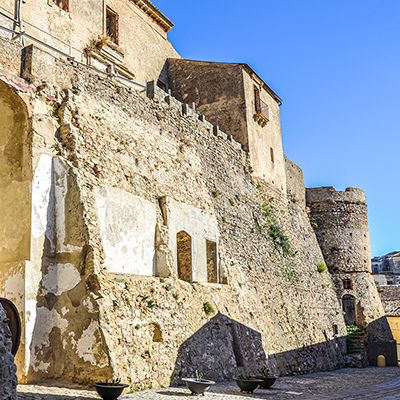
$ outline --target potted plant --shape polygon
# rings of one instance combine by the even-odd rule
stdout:
[[[263,383],[263,381],[250,376],[247,376],[239,375],[239,377],[235,379],[237,384],[242,392],[253,393],[253,392],[257,387]]]
[[[196,369],[195,374],[196,372],[196,378],[182,378],[182,379],[186,384],[188,388],[191,392],[193,394],[204,394],[209,389],[211,385],[215,384],[215,382],[210,380],[202,379],[203,374],[198,372]]]
[[[124,389],[125,388],[129,386],[129,385],[121,383],[121,379],[117,378],[115,381],[114,379],[110,382],[109,383],[107,379],[105,382],[95,382],[90,384],[95,387],[97,392],[102,399],[107,400],[114,400],[118,398],[122,393]]]
[[[263,383],[259,385],[261,386],[261,387],[266,389],[272,386],[275,382],[277,378],[276,376],[273,376],[269,374],[269,369],[266,367],[264,367],[257,370],[257,371],[260,375],[254,377],[257,379],[259,379],[263,381]]]

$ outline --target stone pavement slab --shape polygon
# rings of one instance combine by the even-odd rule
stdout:
[[[387,400],[400,400],[400,367],[389,367],[385,368],[370,367],[363,369],[344,369],[335,371],[284,377],[279,378],[271,389],[258,389],[252,394],[244,394],[240,392],[235,382],[218,383],[209,390],[203,398],[207,400],[231,400],[248,398],[253,399],[282,400],[294,399],[305,400],[358,400],[362,399]],[[100,399],[95,391],[86,388],[80,389],[75,386],[62,387],[53,385],[18,385],[18,400],[77,400]],[[186,398],[194,398],[185,386],[153,390],[149,390],[124,394],[118,399],[125,400],[182,400]]]

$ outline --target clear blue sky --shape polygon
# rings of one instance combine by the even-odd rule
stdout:
[[[400,214],[399,210],[400,188],[397,180],[400,169],[400,37],[400,0],[249,0],[245,1],[209,0],[196,1],[178,0],[152,0],[155,5],[176,24],[169,34],[169,39],[183,58],[208,61],[248,63],[283,100],[281,108],[282,135],[285,154],[303,169],[306,187],[333,186],[340,191],[350,186],[364,189],[367,198],[372,257],[400,249]]]

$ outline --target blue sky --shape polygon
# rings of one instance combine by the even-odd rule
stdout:
[[[396,181],[400,170],[400,100],[400,0],[281,0],[213,1],[153,0],[153,4],[176,24],[169,34],[169,39],[182,57],[195,60],[248,63],[284,101],[281,107],[282,136],[285,154],[303,169],[306,187],[334,186],[338,191],[350,186],[364,189],[367,198],[372,257],[400,249],[400,215],[399,208],[400,188]]]

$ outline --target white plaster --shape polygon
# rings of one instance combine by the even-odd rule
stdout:
[[[177,270],[177,249],[176,234],[183,230],[191,236],[192,242],[192,272],[193,280],[207,282],[207,258],[206,239],[215,241],[217,245],[217,255],[218,253],[218,225],[215,215],[185,203],[179,202],[172,199],[168,199],[167,203],[168,223],[170,235],[170,246],[173,252],[175,259],[175,267]]]
[[[76,348],[78,356],[84,360],[90,362],[91,364],[101,368],[105,367],[107,364],[105,360],[99,362],[99,353],[98,348],[100,345],[96,340],[95,332],[99,330],[98,322],[92,320],[88,328],[83,332],[81,337],[76,343]]]
[[[155,243],[156,211],[156,205],[140,197],[132,195],[121,189],[109,188],[96,194],[96,201],[104,250],[106,256],[105,265],[110,272],[150,275],[154,275]]]
[[[92,301],[92,296],[89,296],[83,300],[83,304],[87,309],[89,313],[93,313],[94,311],[94,307]]]
[[[58,263],[50,266],[48,272],[43,279],[43,285],[47,292],[50,292],[59,295],[66,291],[73,289],[81,280],[80,274],[73,264],[69,263],[63,264]]]
[[[48,218],[51,208],[50,200],[52,181],[52,157],[48,155],[42,154],[40,158],[34,174],[32,185],[32,235],[35,239],[39,239],[48,229],[50,224],[55,224],[53,220]],[[48,238],[54,247],[54,238]],[[54,229],[54,225],[50,227]]]
[[[36,356],[37,351],[42,348],[50,345],[49,337],[53,327],[58,327],[64,333],[68,325],[68,321],[60,316],[55,309],[51,310],[44,307],[39,307],[37,310],[36,319],[33,334],[30,358],[30,365],[35,371],[39,371],[47,372],[47,369],[50,365],[50,363],[45,363],[37,359]]]

